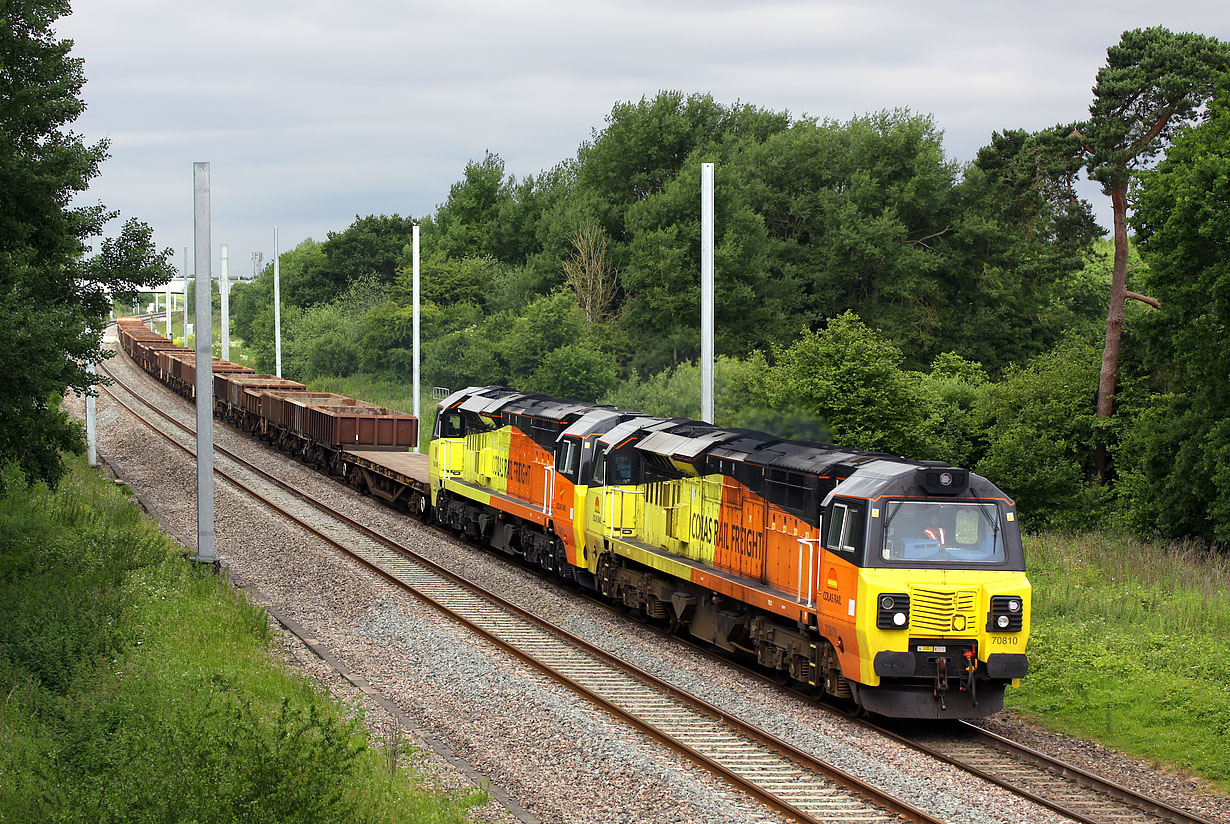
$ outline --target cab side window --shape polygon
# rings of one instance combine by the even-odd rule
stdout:
[[[829,550],[846,553],[860,553],[863,547],[865,518],[865,504],[848,501],[838,501],[833,504],[828,521],[828,527],[825,545]]]
[[[608,483],[612,485],[627,485],[634,482],[634,475],[633,458],[629,455],[616,455],[608,462],[609,472]]]
[[[559,443],[556,454],[556,470],[561,474],[575,481],[578,468],[581,449],[579,442],[570,438],[566,438]]]
[[[441,436],[444,438],[458,438],[464,436],[464,425],[462,415],[457,412],[448,412],[441,416],[440,421]]]

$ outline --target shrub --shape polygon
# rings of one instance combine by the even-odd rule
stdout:
[[[1101,423],[1096,417],[1095,400],[1101,355],[1097,345],[1072,339],[1021,367],[1010,368],[1001,382],[989,386],[975,409],[977,424],[987,439],[986,452],[975,468],[1013,496],[1033,529],[1046,524],[1062,527],[1092,526],[1107,510],[1109,491],[1086,483],[1091,476],[1096,434]]]

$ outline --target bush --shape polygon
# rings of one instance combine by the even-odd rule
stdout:
[[[461,821],[469,799],[428,796],[413,773],[389,770],[383,757],[370,750],[357,722],[310,682],[271,664],[267,616],[213,574],[188,564],[124,496],[86,470],[79,459],[56,494],[9,473],[9,494],[0,499],[0,597],[9,608],[0,633],[0,776],[0,814],[6,822],[353,822],[402,820]]]
[[[929,397],[933,413],[929,427],[933,449],[929,458],[946,461],[954,466],[973,467],[983,455],[986,445],[986,434],[978,425],[975,412],[989,386],[987,375],[981,364],[969,361],[952,352],[938,355],[933,362],[931,372],[920,376],[920,394]]]
[[[833,441],[842,446],[895,453],[918,458],[931,452],[931,398],[922,391],[917,375],[902,370],[902,351],[862,323],[851,311],[833,318],[821,332],[804,332],[802,337],[788,348],[775,348],[772,367],[762,355],[753,360],[763,372],[763,393],[772,409],[780,413],[818,417],[830,427]]]
[[[617,381],[616,368],[611,357],[585,342],[561,346],[547,353],[538,367],[520,386],[528,390],[566,399],[592,401],[608,393]]]
[[[1070,340],[1024,366],[1009,369],[1002,381],[987,388],[976,408],[977,426],[986,433],[986,452],[975,468],[1015,498],[1030,527],[1036,529],[1046,525],[1068,528],[1093,525],[1108,512],[1109,491],[1091,485],[1095,439],[1101,423],[1096,414],[1095,402],[1101,356],[1099,347],[1089,342]]]

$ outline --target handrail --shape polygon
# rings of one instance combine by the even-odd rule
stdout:
[[[797,587],[799,599],[803,598],[802,575],[802,562],[804,549],[808,548],[808,575],[807,604],[809,608],[815,606],[814,595],[814,587],[815,577],[814,570],[816,551],[816,547],[808,547],[807,544],[820,544],[821,538],[797,538],[799,545],[798,567],[799,579]]]

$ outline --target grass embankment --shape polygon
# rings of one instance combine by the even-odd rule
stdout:
[[[187,562],[124,495],[77,461],[56,493],[9,476],[9,492],[0,501],[0,695],[0,818],[7,822],[243,821],[248,822],[454,822],[464,820],[464,808],[482,798],[451,798],[429,792],[419,772],[393,768],[382,754],[369,747],[363,728],[318,687],[275,662],[265,616],[216,576]]]
[[[1101,741],[1136,757],[1176,766],[1205,777],[1230,793],[1230,764],[1225,754],[1230,748],[1230,558],[1190,547],[1149,544],[1119,536],[1076,536],[1044,535],[1026,539],[1026,558],[1033,590],[1033,621],[1029,652],[1031,671],[1020,690],[1009,690],[1008,705],[1058,730]]]

